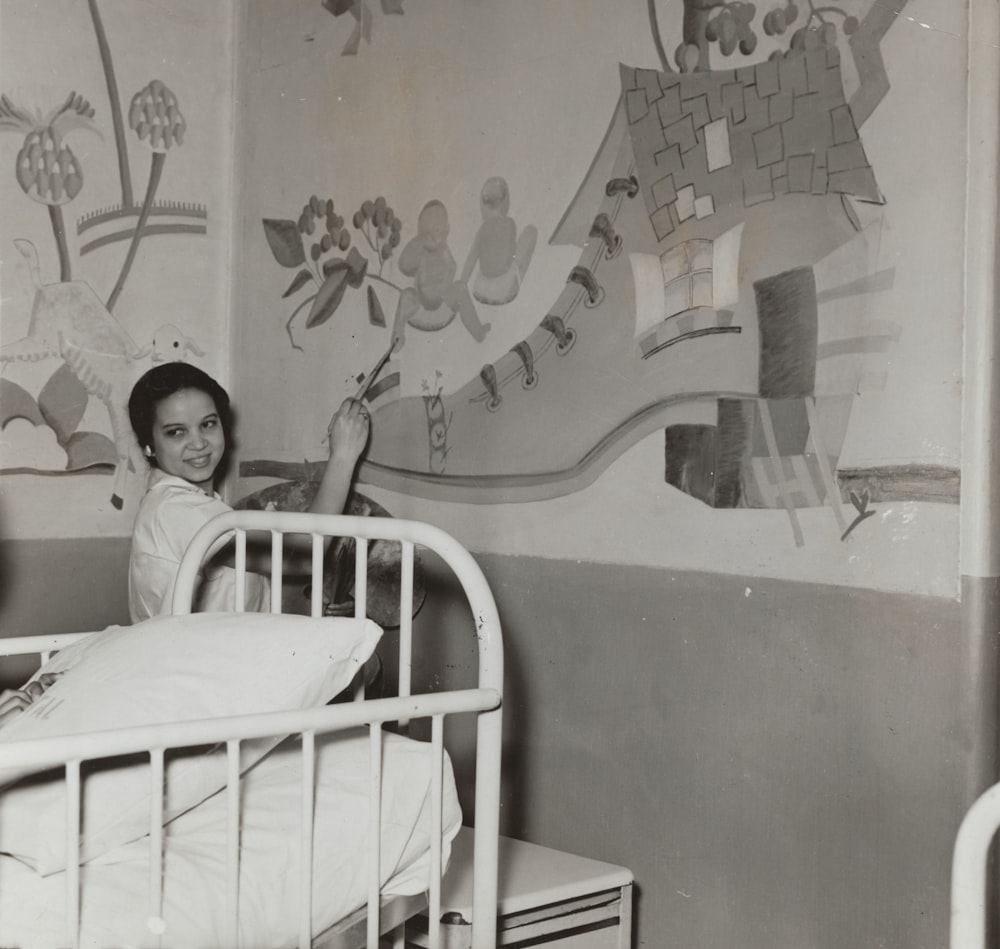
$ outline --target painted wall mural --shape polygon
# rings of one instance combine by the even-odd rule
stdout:
[[[362,39],[367,43],[372,43],[373,17],[368,0],[323,0],[322,6],[335,17],[349,16],[354,22],[353,28],[342,50],[342,55],[357,55]],[[405,12],[403,8],[403,0],[381,0],[381,10],[383,14],[392,14],[401,15]]]
[[[81,94],[71,91],[63,103],[47,112],[4,93],[0,98],[0,130],[22,137],[13,162],[14,175],[0,183],[5,204],[13,199],[14,185],[29,199],[45,208],[51,224],[54,249],[17,237],[14,246],[27,263],[35,295],[26,332],[13,329],[24,326],[24,314],[4,309],[0,369],[0,432],[16,421],[50,429],[60,450],[47,461],[18,455],[7,446],[2,463],[3,473],[61,474],[114,472],[111,499],[114,508],[122,509],[128,472],[144,469],[127,417],[126,402],[133,382],[153,362],[206,355],[193,333],[167,322],[139,344],[114,312],[146,239],[164,235],[193,237],[207,234],[207,210],[201,203],[159,196],[168,156],[183,145],[187,124],[176,96],[164,82],[155,78],[133,94],[126,111],[121,103],[112,54],[97,0],[86,0],[106,87],[107,108],[102,114]],[[114,140],[121,202],[79,213],[75,235],[71,235],[63,214],[67,205],[86,199],[86,182],[107,169],[86,168],[71,146],[85,131],[102,137],[109,121]],[[117,246],[125,249],[113,284],[99,291],[86,276],[73,274],[73,264]],[[35,362],[52,368],[45,381],[34,392],[10,377],[13,366]],[[143,197],[136,200],[127,134],[149,155]],[[42,276],[53,249],[58,263],[59,280],[46,283]],[[91,399],[104,407],[104,419],[87,410]]]
[[[308,329],[328,320],[349,290],[368,284],[369,327],[393,353],[384,374],[363,388],[374,415],[373,438],[360,478],[385,490],[442,501],[492,505],[552,499],[586,488],[629,448],[662,431],[664,461],[655,477],[714,509],[767,508],[783,511],[795,546],[805,544],[798,511],[826,507],[842,540],[874,527],[878,502],[898,499],[957,502],[957,471],[918,464],[868,470],[841,467],[841,454],[861,393],[883,389],[904,325],[883,315],[882,299],[895,288],[896,270],[887,255],[886,204],[859,131],[890,89],[879,46],[907,0],[873,5],[858,17],[839,5],[722,3],[690,0],[683,5],[681,39],[668,62],[655,3],[647,5],[660,69],[621,65],[619,100],[591,167],[550,241],[581,248],[562,291],[528,334],[497,360],[465,366],[463,382],[445,389],[425,378],[422,395],[403,394],[399,382],[408,330],[439,331],[457,316],[477,341],[489,333],[488,308],[513,302],[535,251],[537,229],[517,230],[506,180],[492,176],[481,189],[483,223],[460,272],[448,243],[449,212],[439,199],[424,204],[413,236],[385,200],[363,202],[352,220],[366,254],[359,253],[331,202],[306,205],[298,222],[265,220],[264,229],[274,257],[287,268],[304,265],[285,295],[310,287]],[[258,457],[242,462],[241,476],[312,479],[316,466]],[[397,269],[410,283],[389,281],[381,269],[403,241]],[[312,229],[325,212],[326,234]],[[303,240],[312,241],[310,270]],[[845,92],[848,66],[854,91]]]
[[[537,241],[537,229],[530,225],[519,232],[509,212],[510,198],[506,180],[493,176],[482,186],[481,199],[483,222],[475,237],[460,275],[448,242],[449,226],[447,207],[438,199],[428,200],[417,217],[416,234],[399,252],[398,271],[411,282],[404,286],[386,277],[384,271],[400,242],[403,223],[384,196],[363,200],[351,219],[363,251],[359,249],[331,197],[322,202],[314,194],[304,206],[298,219],[265,219],[262,226],[275,261],[287,268],[299,270],[282,296],[291,297],[304,288],[315,290],[295,307],[286,325],[292,348],[303,349],[294,337],[292,323],[307,305],[306,330],[323,324],[337,311],[348,289],[359,289],[366,284],[370,324],[379,327],[387,326],[383,307],[373,283],[379,283],[395,295],[396,303],[390,338],[390,352],[404,347],[407,325],[428,333],[446,328],[457,314],[468,333],[481,342],[491,327],[480,318],[476,303],[499,307],[515,300]]]

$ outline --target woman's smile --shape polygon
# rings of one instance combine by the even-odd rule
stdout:
[[[158,466],[167,473],[180,477],[206,491],[211,492],[213,478],[225,452],[225,436],[217,408],[211,396],[198,389],[182,389],[157,403],[153,430],[153,449]]]

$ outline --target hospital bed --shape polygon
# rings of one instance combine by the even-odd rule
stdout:
[[[428,946],[441,946],[441,877],[462,822],[450,759],[444,748],[444,719],[463,714],[476,717],[474,828],[461,830],[473,842],[471,944],[476,949],[495,946],[503,656],[499,622],[493,596],[474,559],[456,540],[432,526],[406,520],[238,510],[218,516],[196,535],[181,565],[171,615],[97,633],[0,639],[0,656],[39,654],[42,670],[58,675],[48,691],[0,730],[0,946],[312,946],[322,949],[405,945],[405,919],[420,912]],[[469,603],[469,635],[478,656],[478,683],[459,690],[411,695],[414,636],[412,602],[414,556],[426,549],[450,567]],[[366,700],[362,672],[383,633],[365,614],[368,546],[378,540],[400,544],[399,684],[395,695]],[[263,537],[271,549],[272,613],[191,614],[193,594],[206,554],[226,535],[233,538],[238,603],[251,546]],[[324,546],[328,537],[355,538],[354,618],[322,617]],[[287,534],[305,535],[312,571],[310,617],[280,614]]]

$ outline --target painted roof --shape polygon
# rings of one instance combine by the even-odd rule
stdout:
[[[884,203],[844,93],[838,49],[826,48],[791,52],[764,62],[731,70],[679,73],[621,66],[622,96],[642,192],[657,238],[664,240],[687,219],[707,217],[720,207],[757,205],[785,194],[845,194],[867,202]]]

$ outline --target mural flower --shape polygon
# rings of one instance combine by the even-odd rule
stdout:
[[[82,96],[72,91],[62,105],[45,115],[37,112],[34,116],[13,103],[6,95],[0,96],[0,131],[13,131],[27,133],[16,159],[16,178],[23,192],[31,199],[48,207],[59,255],[61,281],[71,280],[71,269],[61,206],[73,200],[83,187],[83,172],[78,160],[65,141],[66,134],[75,129],[84,128],[100,134],[92,121],[94,110]]]
[[[153,152],[149,177],[145,197],[125,261],[117,282],[108,299],[107,308],[112,309],[120,294],[133,261],[156,194],[168,150],[175,145],[182,145],[186,124],[178,105],[177,98],[161,80],[153,80],[133,97],[129,110],[129,126]]]
[[[402,224],[384,197],[364,201],[351,220],[376,261],[377,273],[369,273],[370,259],[355,246],[342,216],[338,214],[332,198],[323,202],[314,194],[304,206],[297,221],[286,219],[264,219],[262,223],[272,255],[279,264],[290,269],[301,267],[282,297],[289,297],[312,283],[318,290],[299,304],[288,319],[286,328],[293,347],[302,350],[292,337],[291,325],[298,313],[310,304],[305,327],[310,328],[324,324],[339,307],[348,288],[359,289],[366,279],[379,280],[396,290],[400,289],[382,277],[382,271],[399,243]]]
[[[683,0],[682,40],[675,49],[674,64],[680,72],[704,71],[710,69],[711,48],[714,44],[723,57],[730,57],[737,53],[745,57],[753,55],[760,39],[757,30],[758,6],[747,0]],[[796,52],[836,46],[838,39],[838,21],[844,37],[854,36],[860,28],[860,20],[835,4],[818,5],[814,0],[800,0],[803,10],[795,0],[782,0],[760,15],[759,27],[767,37],[782,37],[791,29],[788,48]],[[654,37],[664,68],[669,69],[663,50],[655,15],[655,4],[650,4]],[[780,48],[771,53],[771,59],[785,55]]]

